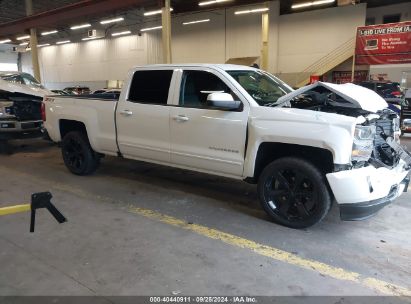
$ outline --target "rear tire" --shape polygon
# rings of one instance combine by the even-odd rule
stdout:
[[[324,174],[319,171],[315,166],[305,160],[293,157],[286,157],[274,161],[265,168],[259,178],[258,187],[258,192],[261,205],[273,221],[284,226],[297,229],[306,228],[311,226],[319,222],[326,216],[330,209],[332,202],[325,178]]]
[[[100,163],[100,158],[96,152],[92,148],[89,142],[86,134],[77,131],[73,131],[66,134],[63,139],[62,144],[62,154],[64,162],[69,171],[77,175],[89,175],[93,173],[98,167]]]

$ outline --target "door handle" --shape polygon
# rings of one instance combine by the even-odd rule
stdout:
[[[188,117],[184,115],[178,115],[174,117],[174,120],[178,122],[185,122],[189,121],[189,117]]]
[[[124,110],[120,111],[120,114],[124,116],[129,116],[133,115],[133,112],[129,110]]]

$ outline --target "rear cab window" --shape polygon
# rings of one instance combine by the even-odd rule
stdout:
[[[135,72],[133,76],[129,91],[128,98],[129,102],[149,104],[162,105],[166,105],[168,100],[169,93],[171,80],[173,75],[173,70],[141,70]]]

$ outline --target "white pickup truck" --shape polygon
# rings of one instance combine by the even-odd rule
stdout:
[[[156,65],[137,67],[131,70],[118,100],[109,98],[62,96],[49,96],[44,98],[45,126],[52,140],[61,143],[63,159],[68,169],[74,174],[85,175],[95,171],[103,154],[155,163],[238,179],[258,184],[258,193],[263,208],[275,222],[293,228],[308,227],[322,220],[328,212],[334,200],[338,203],[342,220],[355,220],[367,218],[402,194],[408,187],[411,157],[398,143],[400,134],[398,116],[387,108],[386,102],[373,91],[351,84],[338,85],[319,82],[295,91],[277,78],[261,70],[245,66],[202,64],[198,65]]]

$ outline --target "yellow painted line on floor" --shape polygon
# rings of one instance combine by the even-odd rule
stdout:
[[[147,218],[167,224],[176,227],[191,231],[199,235],[213,239],[218,240],[230,245],[250,250],[260,255],[295,266],[314,271],[333,278],[344,281],[349,281],[361,284],[383,294],[399,296],[411,296],[411,290],[403,287],[370,277],[364,277],[358,273],[349,271],[320,262],[313,260],[303,258],[289,252],[262,244],[208,227],[196,224],[190,224],[185,221],[169,216],[157,212],[152,210],[133,207],[129,207],[129,211]]]
[[[411,296],[411,289],[363,275],[317,261],[300,257],[298,255],[273,247],[262,244],[237,236],[204,226],[196,224],[190,224],[183,220],[162,214],[156,211],[130,206],[130,203],[121,200],[95,194],[76,187],[72,187],[69,185],[36,177],[36,183],[43,183],[52,188],[88,199],[98,200],[109,203],[115,202],[127,207],[129,212],[166,224],[187,230],[202,236],[221,241],[227,244],[241,248],[250,250],[257,254],[298,267],[312,271],[343,281],[353,282],[374,290],[382,294],[398,296]],[[33,179],[32,175],[19,171],[4,167],[0,165],[0,168],[11,170],[22,177]]]
[[[5,215],[13,214],[15,213],[26,212],[31,210],[31,205],[29,204],[23,204],[19,205],[3,207],[0,208],[0,216]]]

